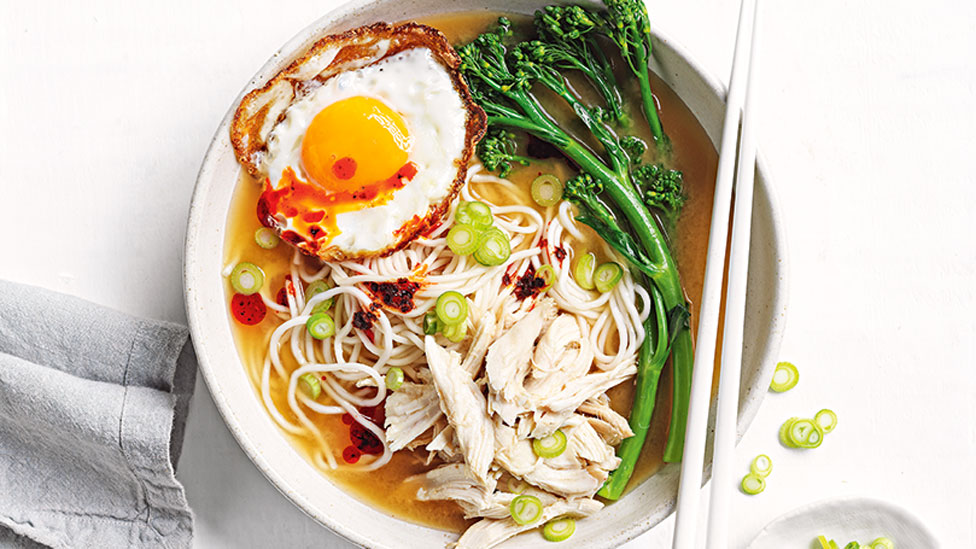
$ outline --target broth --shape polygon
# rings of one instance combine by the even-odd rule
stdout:
[[[668,86],[652,74],[652,86],[661,106],[661,120],[673,143],[673,167],[683,171],[687,200],[671,237],[684,288],[691,304],[693,332],[697,322],[698,304],[704,272],[708,230],[717,160],[716,152],[705,132],[691,112]],[[468,524],[454,502],[426,502],[415,499],[417,485],[403,480],[437,465],[425,465],[421,454],[403,450],[395,453],[390,463],[375,471],[363,472],[323,469],[328,478],[344,490],[380,509],[405,520],[451,531],[462,531]],[[284,243],[268,251],[255,245],[253,235],[261,225],[254,210],[261,190],[258,182],[243,172],[236,186],[228,220],[224,252],[225,265],[247,260],[260,265],[266,274],[264,293],[270,297],[283,285],[293,254],[292,248]],[[645,446],[629,485],[628,491],[660,469],[670,414],[671,396],[671,370],[665,367],[657,397],[657,403]],[[270,335],[280,322],[270,313],[267,319],[254,326],[245,326],[228,317],[239,353],[259,399],[261,374]],[[441,30],[452,44],[469,41],[498,19],[498,13],[472,12],[447,14],[417,19]],[[527,190],[532,179],[541,173],[554,173],[564,180],[574,172],[563,160],[549,159],[516,169],[507,177],[525,189],[522,204],[533,204]],[[334,449],[348,444],[348,427],[336,416],[313,414],[309,418],[317,424]],[[612,407],[627,417],[633,396],[633,382],[617,386],[609,391]],[[273,377],[271,384],[272,399],[282,414],[291,421],[296,420],[286,401],[287,388],[279,378]],[[307,458],[316,441],[283,433]],[[635,133],[650,142],[648,129],[639,111],[631,111]],[[588,252],[588,242],[572,242],[577,254]],[[517,25],[525,28],[531,20],[523,16],[510,16]],[[298,367],[286,352],[282,358],[288,371]],[[621,73],[619,81],[632,83],[636,95],[636,81]],[[489,185],[477,189],[489,199],[493,198]],[[599,238],[587,228],[582,226],[591,243]],[[228,299],[234,293],[227,282]]]

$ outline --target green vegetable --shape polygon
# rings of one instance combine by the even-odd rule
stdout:
[[[423,324],[423,330],[426,335],[434,335],[442,330],[435,311],[431,310],[425,314]]]
[[[594,282],[596,289],[602,293],[606,293],[610,291],[614,288],[621,278],[623,273],[622,269],[616,262],[609,262],[601,265],[597,268],[594,274]]]
[[[857,542],[856,541],[852,541],[845,545],[844,549],[860,549],[861,545]]]
[[[335,325],[333,319],[326,313],[317,313],[310,316],[306,323],[306,328],[308,332],[313,338],[321,340],[335,335]]]
[[[528,525],[537,522],[541,517],[543,511],[543,507],[541,501],[537,497],[529,495],[519,495],[512,500],[509,507],[510,515],[515,522],[520,525]]]
[[[258,266],[248,262],[241,262],[235,266],[229,277],[232,286],[236,292],[246,295],[251,295],[259,291],[263,285],[265,280],[265,276],[263,270]]]
[[[822,427],[813,420],[809,419],[794,418],[789,419],[781,427],[779,436],[782,443],[786,446],[792,448],[798,448],[811,449],[819,447],[823,441],[824,431]]]
[[[871,542],[870,549],[894,549],[894,542],[890,539],[886,537],[880,537]]]
[[[395,391],[401,387],[404,381],[404,373],[402,369],[398,367],[391,367],[387,372],[385,378],[385,384],[387,388],[392,391]]]
[[[771,459],[766,454],[760,454],[754,458],[750,466],[751,473],[764,478],[768,476],[771,472],[773,467]]]
[[[446,238],[448,246],[452,252],[458,255],[469,255],[478,249],[480,243],[481,231],[470,225],[464,224],[455,224],[448,233]]]
[[[490,208],[487,204],[479,201],[473,201],[469,202],[460,202],[455,213],[455,223],[459,224],[468,225],[480,231],[492,226],[494,221]]]
[[[255,233],[255,241],[261,248],[268,249],[272,249],[276,247],[280,241],[280,237],[272,229],[265,227],[258,228]]]
[[[533,440],[532,444],[534,453],[538,456],[544,458],[552,458],[557,457],[563,453],[567,447],[567,437],[561,430],[557,430],[551,435],[546,437]]]
[[[587,290],[591,290],[595,289],[594,279],[594,275],[596,267],[596,256],[591,252],[583,255],[578,259],[573,272],[574,278],[578,285],[582,288]]]
[[[498,172],[499,176],[504,178],[510,173],[514,163],[528,165],[531,159],[516,154],[517,144],[515,140],[515,134],[498,127],[491,127],[477,146],[477,153],[486,169]]]
[[[786,362],[781,362],[776,365],[776,369],[770,387],[774,392],[784,392],[789,390],[797,385],[799,378],[799,374],[797,369],[792,363]]]
[[[556,204],[562,199],[563,187],[562,183],[556,176],[549,174],[545,174],[537,177],[531,182],[530,192],[533,199],[539,206],[546,207],[552,206]]]
[[[458,292],[454,291],[448,291],[441,294],[436,301],[435,310],[438,321],[442,324],[448,326],[457,325],[463,323],[466,319],[468,311],[468,306],[466,298]]]
[[[817,540],[821,545],[821,549],[830,549],[830,541],[829,543],[825,536],[821,535],[819,535],[817,539]]]
[[[631,174],[634,165],[628,153],[633,145],[624,145],[605,122],[608,117],[603,109],[590,107],[576,97],[563,76],[564,63],[531,42],[509,48],[503,41],[510,33],[510,22],[502,17],[497,28],[458,48],[462,72],[477,103],[486,111],[490,127],[524,131],[552,145],[580,168],[581,173],[564,184],[564,196],[579,207],[578,220],[592,227],[647,278],[643,282],[649,293],[658,293],[660,310],[651,315],[650,336],[639,357],[638,386],[630,421],[635,432],[650,421],[657,384],[661,368],[671,354],[674,376],[671,423],[664,458],[668,463],[681,460],[693,361],[692,341],[686,322],[687,310],[678,272],[666,237]],[[588,11],[580,14],[593,20],[592,31],[608,34],[628,64],[643,55],[644,68],[636,67],[645,109],[651,123],[658,149],[665,149],[667,143],[653,107],[646,61],[650,51],[649,30],[633,23],[638,20],[647,23],[644,5],[636,0],[608,1],[609,13]],[[564,101],[604,151],[602,158],[577,139],[551,115],[533,93],[534,84],[544,86]],[[622,464],[608,482],[613,484],[613,490],[602,489],[601,494],[613,498],[622,493],[640,451],[625,441],[617,451]],[[580,33],[552,31],[541,38],[548,44],[577,49]],[[574,54],[586,64],[602,55],[597,48],[587,48],[585,60],[579,53]],[[585,24],[582,19],[565,19],[569,12],[549,13],[563,18],[555,22]],[[590,81],[593,72],[578,71]]]
[[[305,290],[305,296],[306,302],[321,293],[331,289],[331,284],[324,280],[316,280],[309,284]],[[313,314],[326,312],[334,306],[335,298],[331,297],[316,305],[311,312]]]
[[[800,418],[792,417],[782,424],[779,434],[779,437],[782,444],[790,448],[797,448],[798,446],[794,443],[789,435],[793,423]]]
[[[560,542],[570,538],[575,533],[576,523],[575,519],[568,517],[562,517],[562,518],[551,520],[544,525],[542,532],[543,536],[547,541],[554,542]]]
[[[679,171],[665,168],[662,164],[650,164],[641,166],[633,171],[634,181],[642,191],[645,204],[650,208],[661,213],[667,221],[668,227],[674,227],[678,213],[684,205],[686,198],[683,188],[683,174]]]
[[[494,227],[487,230],[483,235],[478,248],[474,253],[475,260],[482,265],[487,266],[496,266],[505,263],[511,255],[511,246],[509,238],[500,230]]]
[[[456,343],[462,341],[466,335],[467,329],[467,323],[462,322],[454,325],[448,325],[443,327],[442,330],[443,335],[450,341]]]
[[[838,419],[836,413],[829,409],[823,409],[815,413],[814,420],[822,429],[824,433],[829,433],[833,431],[838,423]]]
[[[765,490],[765,482],[764,477],[751,473],[744,476],[741,482],[741,487],[743,492],[749,495],[756,495]]]
[[[308,372],[298,377],[298,386],[304,393],[308,397],[313,400],[317,399],[321,393],[321,384],[319,379],[313,372]]]
[[[552,287],[556,280],[556,275],[552,265],[546,264],[541,266],[535,273],[535,278],[542,278],[545,282],[545,284],[540,291],[546,291]]]

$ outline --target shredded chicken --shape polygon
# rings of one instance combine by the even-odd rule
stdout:
[[[431,384],[420,384],[405,381],[398,390],[390,394],[385,403],[385,415],[386,438],[393,452],[409,446],[416,439],[432,427],[442,415],[439,398],[435,387]]]
[[[520,525],[510,518],[498,519],[484,519],[469,527],[457,542],[456,549],[484,549],[493,547],[510,538],[522,532],[536,528],[542,523],[561,516],[582,517],[589,516],[602,508],[604,504],[592,499],[574,499],[570,500],[561,500],[544,507],[541,519],[538,524]]]

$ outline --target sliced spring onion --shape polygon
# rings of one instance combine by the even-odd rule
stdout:
[[[321,393],[321,387],[319,378],[313,372],[307,372],[299,377],[298,384],[299,388],[311,399],[314,400],[318,398]]]
[[[542,530],[543,537],[548,541],[553,542],[560,542],[568,539],[574,534],[576,526],[576,520],[567,516],[549,521],[545,524]]]
[[[404,381],[404,373],[402,369],[398,367],[391,367],[387,372],[385,378],[385,384],[387,388],[392,391],[395,391],[401,387]]]
[[[840,549],[837,544],[836,541],[832,540],[830,540],[829,545],[830,545],[830,549]]]
[[[500,230],[496,228],[492,228],[485,231],[478,248],[474,253],[475,260],[482,265],[487,266],[495,266],[500,265],[507,261],[511,254],[511,244],[508,236]]]
[[[519,525],[527,525],[535,523],[541,518],[543,510],[542,503],[537,497],[523,494],[516,497],[511,501],[509,508],[512,519]]]
[[[781,427],[779,434],[779,438],[783,445],[793,449],[798,447],[792,440],[789,435],[793,423],[800,418],[792,417],[785,422]]]
[[[826,537],[822,535],[818,535],[817,541],[821,544],[821,549],[831,549],[830,547],[830,543],[826,538]]]
[[[335,325],[333,319],[326,313],[318,313],[310,316],[306,323],[306,328],[308,332],[313,338],[321,340],[335,335]]]
[[[445,325],[451,326],[463,323],[466,319],[468,311],[468,305],[465,297],[457,291],[447,291],[440,295],[436,302],[435,308],[436,316],[439,322]]]
[[[328,290],[331,289],[331,284],[324,280],[316,280],[309,284],[305,290],[305,299],[307,301],[319,294]],[[332,308],[335,300],[333,296],[316,305],[311,312],[313,314],[325,312]]]
[[[622,277],[623,271],[619,264],[612,262],[608,262],[599,266],[594,273],[593,279],[596,289],[602,293],[606,293],[612,290]]]
[[[551,435],[546,437],[534,439],[532,443],[533,450],[536,455],[543,458],[554,458],[559,456],[566,450],[567,444],[567,437],[561,430],[557,430]]]
[[[545,286],[543,286],[541,291],[546,291],[552,287],[556,280],[556,274],[552,266],[548,264],[546,264],[539,267],[535,274],[535,278],[542,278],[545,282]]]
[[[796,447],[808,449],[819,447],[823,440],[824,431],[816,422],[810,419],[796,419],[791,424],[787,432],[787,436]]]
[[[764,478],[768,476],[771,473],[773,466],[771,459],[766,454],[760,454],[754,458],[750,466],[751,473]]]
[[[561,200],[563,192],[563,184],[557,177],[551,174],[544,174],[535,178],[531,184],[530,190],[532,198],[539,206],[546,207],[554,205]]]
[[[465,224],[455,224],[448,233],[446,238],[448,246],[452,252],[458,255],[468,255],[474,252],[478,249],[482,232],[473,226]]]
[[[265,280],[265,276],[263,270],[258,266],[248,262],[241,262],[235,266],[230,275],[230,281],[235,291],[244,295],[251,295],[257,293],[263,285]]]
[[[823,429],[824,433],[829,433],[833,431],[838,423],[838,419],[836,413],[829,409],[821,409],[814,417],[814,421]]]
[[[886,537],[880,537],[871,542],[870,549],[894,549],[895,546],[893,541]]]
[[[455,224],[461,224],[468,225],[480,230],[486,229],[492,225],[494,220],[489,206],[483,202],[477,201],[460,202],[455,213]]]
[[[594,274],[596,267],[596,256],[591,252],[583,255],[578,259],[573,272],[574,278],[579,286],[586,290],[592,290],[595,288],[594,279]]]
[[[856,541],[852,541],[845,545],[844,549],[861,549],[861,544]]]
[[[749,495],[756,495],[765,490],[765,481],[763,477],[751,473],[744,476],[741,482],[741,487],[743,492]]]
[[[770,387],[774,392],[784,392],[789,390],[797,385],[799,378],[799,374],[797,368],[792,363],[786,362],[781,362],[776,365],[776,369]]]
[[[276,247],[280,241],[280,237],[275,232],[275,231],[267,227],[260,227],[255,233],[255,241],[261,248],[268,249],[272,249]]]
[[[441,330],[440,322],[439,322],[435,311],[431,310],[426,313],[423,322],[423,328],[425,335],[434,335]]]
[[[442,330],[443,335],[450,341],[456,343],[462,341],[466,335],[467,329],[467,325],[464,321],[458,324],[444,326]]]

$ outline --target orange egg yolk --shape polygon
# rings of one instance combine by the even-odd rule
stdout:
[[[303,170],[308,178],[327,192],[353,192],[367,186],[391,178],[407,162],[410,145],[410,137],[402,117],[381,101],[369,97],[357,96],[333,103],[317,114],[306,131],[302,144],[301,157]]]

